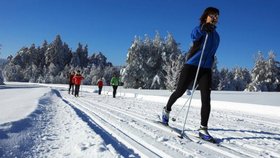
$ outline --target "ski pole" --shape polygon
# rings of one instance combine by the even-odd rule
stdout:
[[[190,99],[190,96],[188,96],[188,98],[186,102],[184,104],[181,109],[175,116],[176,117],[171,118],[173,119],[171,120],[175,122],[177,117],[178,117],[181,112]],[[195,90],[199,87],[198,86],[197,84]],[[194,92],[195,91],[191,92],[194,93]]]
[[[192,87],[192,92],[189,103],[187,111],[185,118],[184,124],[183,127],[181,134],[181,136],[182,138],[184,133],[185,127],[185,126],[188,115],[190,107],[194,92],[196,83],[197,81],[198,76],[201,64],[202,59],[205,49],[205,48],[207,41],[208,37],[208,33],[207,32],[205,39],[203,46],[203,47],[200,58],[196,74],[193,86]]]

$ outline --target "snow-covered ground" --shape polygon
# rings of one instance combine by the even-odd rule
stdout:
[[[193,136],[200,123],[200,105],[199,92],[195,92],[187,121],[185,133],[189,136],[191,140],[185,138],[181,139],[177,137],[176,133],[167,128],[155,123],[171,92],[164,90],[136,90],[119,88],[117,98],[113,98],[111,94],[111,87],[105,87],[102,95],[97,95],[95,86],[82,86],[80,97],[76,98],[68,94],[67,85],[53,85],[14,83],[8,83],[0,88],[0,157],[104,157],[108,158],[115,157],[172,157],[176,158],[187,157],[280,157],[280,113],[279,93],[220,92],[212,92],[212,109],[209,124],[209,131],[221,143],[217,145],[202,141]],[[171,113],[171,117],[177,117],[177,122],[170,122],[170,126],[174,127],[174,131],[182,129],[187,108],[178,113],[187,99],[186,95],[176,102]]]

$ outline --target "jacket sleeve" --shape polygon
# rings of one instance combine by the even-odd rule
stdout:
[[[202,36],[206,35],[206,32],[202,31],[200,26],[198,26],[194,28],[191,34],[191,38],[193,42],[198,41],[200,40]]]

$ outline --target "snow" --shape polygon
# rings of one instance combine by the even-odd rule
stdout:
[[[165,90],[124,89],[120,86],[116,98],[112,98],[112,87],[103,87],[102,96],[95,93],[97,86],[82,86],[80,97],[76,98],[68,94],[68,85],[17,83],[10,82],[0,86],[0,157],[99,157],[103,158],[112,157],[235,157],[280,157],[280,129],[279,125],[280,115],[279,93],[257,92],[212,92],[212,109],[209,124],[209,132],[218,139],[220,145],[211,144],[200,140],[194,137],[200,122],[200,93],[195,91],[186,125],[186,134],[192,140],[178,138],[175,132],[159,124],[154,123],[172,92]],[[170,122],[170,126],[176,131],[180,131],[183,125],[187,108],[186,107],[179,113],[188,98],[186,95],[177,101],[172,108],[171,117],[177,117],[176,122]]]
[[[36,109],[38,100],[43,94],[47,92],[47,89],[43,88],[32,88],[32,86],[28,85],[25,87],[16,87],[10,86],[0,90],[1,102],[1,107],[0,124],[7,122],[10,122],[22,119]],[[30,89],[27,94],[26,91],[27,89]]]

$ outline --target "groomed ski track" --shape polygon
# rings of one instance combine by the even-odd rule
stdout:
[[[188,119],[185,133],[192,139],[190,140],[186,138],[182,139],[178,138],[176,133],[167,128],[153,122],[152,120],[157,120],[157,115],[161,113],[161,109],[164,105],[160,103],[150,102],[139,99],[121,97],[113,98],[109,95],[97,95],[96,93],[82,92],[81,96],[76,98],[62,90],[57,90],[61,99],[75,110],[79,117],[89,124],[95,124],[90,128],[101,135],[105,135],[115,142],[115,148],[122,148],[119,150],[126,150],[133,151],[133,155],[138,157],[165,157],[163,158],[174,157],[178,158],[181,157],[280,157],[280,154],[273,149],[273,144],[279,144],[280,136],[276,133],[269,131],[251,131],[246,129],[257,126],[266,126],[267,129],[279,128],[276,123],[254,116],[245,115],[231,112],[224,113],[224,112],[212,110],[210,121],[212,122],[219,121],[210,131],[218,140],[221,144],[217,145],[200,140],[194,137],[194,131],[199,124],[200,118],[199,113],[200,109],[193,108]],[[184,115],[178,116],[177,122],[170,122],[171,126],[181,130],[183,125]],[[264,143],[272,145],[267,145],[265,149],[260,145]],[[220,122],[226,122],[225,126]],[[181,110],[181,105],[177,107]]]

